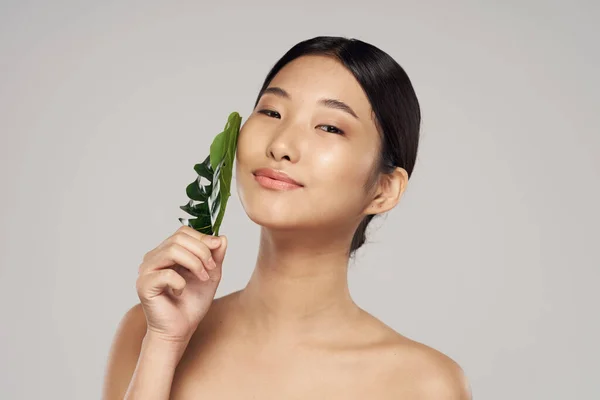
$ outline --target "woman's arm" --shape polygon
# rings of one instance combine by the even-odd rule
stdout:
[[[138,304],[129,310],[122,319],[112,345],[107,365],[102,398],[106,400],[134,400],[138,399],[151,400],[164,400],[169,399],[175,369],[188,343],[176,343],[157,338],[146,332],[146,320],[142,307]]]
[[[141,349],[141,353],[126,394],[124,400],[169,400],[174,372],[184,350],[186,345],[177,343],[167,342],[161,339],[156,338],[148,334],[144,338]]]

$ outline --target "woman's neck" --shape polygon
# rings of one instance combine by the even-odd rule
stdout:
[[[317,240],[313,237],[303,243],[287,235],[268,232],[263,229],[255,269],[247,285],[239,294],[240,307],[244,321],[253,332],[262,335],[285,335],[292,333],[296,336],[308,336],[318,335],[327,330],[332,331],[347,325],[350,320],[360,314],[360,310],[351,297],[349,292],[347,275],[348,259],[345,241],[334,243],[330,240]]]

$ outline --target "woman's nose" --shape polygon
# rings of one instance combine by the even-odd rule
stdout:
[[[297,140],[298,138],[298,131],[288,126],[289,127],[279,126],[274,136],[267,149],[267,156],[274,159],[276,162],[285,159],[294,163],[298,161],[299,157],[299,152]]]

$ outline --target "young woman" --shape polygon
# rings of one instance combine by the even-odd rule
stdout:
[[[347,287],[347,267],[349,259],[365,240],[365,229],[375,215],[385,213],[397,205],[415,165],[420,125],[420,112],[417,98],[406,72],[386,53],[362,41],[336,37],[317,37],[297,44],[278,61],[266,77],[253,111],[241,128],[236,157],[236,183],[241,202],[250,219],[261,226],[260,245],[253,275],[244,289],[214,300],[227,247],[227,237],[206,236],[184,226],[143,257],[137,281],[138,303],[123,318],[111,348],[104,386],[104,399],[373,399],[470,399],[469,389],[460,367],[442,353],[402,336],[355,304]]]

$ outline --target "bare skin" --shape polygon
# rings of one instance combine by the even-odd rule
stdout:
[[[224,399],[366,399],[435,399],[462,400],[471,399],[469,387],[461,369],[454,361],[434,349],[404,337],[364,311],[359,309],[353,319],[335,332],[323,331],[320,337],[315,334],[308,338],[290,334],[280,337],[255,336],[241,316],[240,291],[215,300],[190,341],[175,371],[170,399],[195,399],[200,397]],[[121,338],[121,345],[113,348],[113,352],[121,354],[122,360],[118,369],[124,390],[134,371],[142,340],[146,332],[145,315],[138,304],[130,311],[126,337]],[[107,399],[123,397],[103,397]]]
[[[459,366],[444,354],[401,335],[354,303],[347,285],[348,246],[356,228],[364,215],[384,213],[396,206],[408,182],[406,171],[400,168],[386,175],[372,173],[381,144],[368,99],[352,75],[339,62],[326,57],[312,56],[296,59],[281,70],[269,85],[273,90],[264,95],[241,129],[236,158],[236,182],[241,202],[250,219],[261,226],[260,248],[252,277],[244,289],[212,301],[219,279],[226,243],[210,247],[206,237],[184,230],[147,255],[139,271],[138,290],[142,302],[127,313],[117,331],[108,364],[104,390],[104,399],[199,399],[403,399],[470,400],[469,387]],[[302,185],[290,191],[268,189],[258,184],[253,173],[259,168],[272,168],[284,171]],[[350,106],[354,114],[320,104],[320,98],[338,99]],[[179,254],[177,270],[186,280],[162,274]],[[176,241],[178,250],[189,249],[186,260],[181,253],[167,251]],[[218,265],[209,268],[210,251]],[[202,269],[211,277],[203,282]]]

